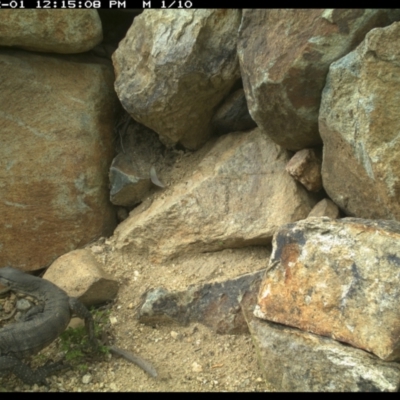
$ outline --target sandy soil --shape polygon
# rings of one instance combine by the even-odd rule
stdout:
[[[0,378],[0,385],[3,389],[11,391],[184,391],[265,391],[269,389],[263,381],[250,335],[219,335],[197,322],[188,326],[170,325],[161,325],[147,326],[139,323],[136,317],[137,308],[141,301],[141,294],[148,288],[162,286],[172,289],[193,283],[194,275],[198,275],[196,281],[215,280],[225,279],[221,272],[218,277],[218,269],[221,260],[237,259],[236,270],[226,275],[234,275],[244,267],[249,258],[244,250],[226,250],[217,256],[218,262],[212,262],[212,256],[208,254],[210,268],[196,271],[190,267],[179,275],[179,265],[169,266],[150,265],[143,260],[131,260],[120,254],[112,251],[112,240],[93,244],[95,255],[107,271],[118,279],[120,287],[117,299],[110,306],[110,325],[109,330],[114,338],[114,344],[141,356],[153,364],[159,375],[155,380],[136,366],[121,358],[109,355],[104,361],[96,361],[90,364],[88,371],[70,370],[60,371],[48,379],[50,387],[25,385],[11,374]],[[59,338],[50,346],[41,352],[43,357],[34,357],[33,366],[41,365],[48,359],[59,360],[62,356]],[[258,267],[261,262],[265,262],[266,248],[253,248],[253,267]],[[196,265],[196,260],[192,260],[192,266]],[[244,260],[241,266],[240,257]]]

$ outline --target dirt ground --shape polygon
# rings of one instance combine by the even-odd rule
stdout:
[[[242,270],[248,268],[249,249],[225,250],[215,258],[209,253],[202,258],[188,262],[186,272],[180,270],[181,265],[175,264],[168,266],[150,265],[143,260],[133,259],[112,251],[112,240],[107,240],[102,245],[101,242],[93,244],[94,254],[103,265],[104,269],[118,280],[120,286],[117,299],[110,305],[110,329],[114,338],[114,345],[139,355],[151,363],[157,371],[158,376],[155,380],[135,365],[121,358],[109,355],[106,360],[92,363],[86,373],[71,369],[58,372],[48,378],[49,387],[25,385],[10,373],[0,379],[0,386],[7,391],[204,391],[270,391],[269,387],[264,383],[250,335],[219,335],[199,323],[193,323],[187,326],[180,326],[176,324],[147,326],[139,323],[136,317],[137,308],[141,301],[141,293],[152,287],[164,286],[170,289],[181,288],[195,282],[224,280],[227,275],[235,275]],[[63,357],[60,351],[60,339],[42,351],[40,363],[35,358],[33,366],[43,365],[47,359],[57,360]],[[265,263],[265,256],[269,251],[264,248],[253,248],[252,267],[258,268],[260,263]],[[228,263],[236,258],[236,268],[228,274],[219,273],[220,266]],[[208,256],[209,268],[195,269],[196,264],[205,262]]]
[[[24,384],[11,373],[0,378],[0,389],[4,391],[212,391],[269,391],[273,390],[264,381],[250,335],[220,335],[200,323],[193,323],[187,326],[181,326],[176,324],[147,326],[138,322],[137,313],[142,294],[148,289],[162,286],[169,290],[183,290],[191,284],[220,281],[246,273],[263,269],[267,266],[270,249],[262,246],[239,249],[228,249],[215,253],[196,254],[160,265],[151,263],[147,260],[127,251],[116,250],[113,237],[107,239],[102,238],[88,246],[104,269],[119,282],[118,296],[110,305],[110,329],[114,345],[139,355],[151,363],[157,371],[158,377],[152,378],[135,365],[113,355],[109,355],[102,361],[93,361],[86,372],[72,369],[60,371],[48,378],[49,387]],[[156,188],[149,199],[143,202],[141,207],[147,207],[154,197],[167,194],[168,187],[191,173],[212,144],[211,142],[196,153],[180,151],[172,168],[160,172],[159,177],[167,188],[162,190]],[[42,365],[49,359],[58,360],[63,358],[59,338],[33,359],[31,366],[36,367]],[[4,310],[0,310],[0,318],[4,317]]]

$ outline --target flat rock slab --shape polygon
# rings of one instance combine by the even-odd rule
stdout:
[[[2,9],[0,16],[0,46],[16,46],[24,49],[33,51],[61,53],[65,54],[86,52],[94,47],[102,41],[102,25],[97,10],[50,10],[40,9],[18,10]]]
[[[196,253],[207,251],[216,251],[228,248],[269,244],[276,229],[281,225],[289,222],[306,218],[316,202],[315,198],[300,185],[284,170],[290,156],[289,152],[277,145],[257,128],[256,129],[250,132],[229,134],[221,137],[204,157],[193,174],[183,181],[164,191],[163,196],[154,199],[150,206],[144,210],[139,208],[133,210],[128,218],[119,225],[114,233],[117,250],[126,248],[150,257],[152,262],[161,262],[189,252]]]
[[[260,364],[267,382],[277,391],[303,392],[340,392],[344,391],[357,392],[398,391],[400,384],[400,364],[392,362],[385,362],[361,350],[344,345],[333,340],[270,322],[254,319],[249,322],[249,326]]]
[[[366,36],[364,41],[355,50],[339,60],[331,64],[325,87],[323,91],[319,119],[320,132],[324,143],[322,173],[324,187],[330,198],[350,216],[377,219],[395,219],[400,221],[400,143],[399,139],[400,123],[398,112],[400,85],[399,74],[400,52],[400,22],[395,22],[389,27],[372,29]]]
[[[187,325],[191,322],[199,322],[213,329],[219,334],[237,334],[248,333],[248,327],[242,313],[242,308],[254,310],[258,289],[265,271],[263,270],[220,282],[191,286],[186,290],[178,292],[170,292],[162,288],[153,289],[144,294],[144,301],[139,312],[139,321],[148,324],[171,322]]]
[[[323,218],[311,218],[283,226],[276,233],[273,240],[273,250],[267,272],[260,289],[255,315],[261,318],[298,328],[321,335],[325,335],[371,352],[385,360],[400,360],[400,309],[399,305],[400,289],[400,223],[395,221],[371,220],[348,218],[337,220]]]
[[[124,107],[134,119],[158,133],[167,146],[179,142],[186,147],[193,149],[199,148],[207,140],[211,133],[211,121],[215,108],[228,93],[240,76],[239,64],[236,50],[238,31],[242,12],[235,9],[199,9],[195,10],[183,9],[179,11],[163,9],[165,10],[146,10],[134,19],[134,22],[112,57],[116,75],[115,89]]]
[[[290,150],[299,150],[320,144],[321,140],[318,130],[318,115],[322,91],[330,64],[355,48],[362,40],[367,32],[376,27],[385,26],[400,18],[400,10],[370,9],[244,9],[239,33],[238,52],[243,82],[250,113],[257,125],[277,143]]]

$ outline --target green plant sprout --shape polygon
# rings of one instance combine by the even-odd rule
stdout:
[[[90,357],[108,354],[110,349],[106,346],[99,343],[98,347],[95,354],[93,354],[92,346],[89,341],[85,327],[79,327],[75,328],[69,328],[59,336],[61,349],[65,354],[65,359],[70,365],[79,369],[84,372],[89,368],[86,362]],[[109,321],[110,310],[104,310],[91,308],[91,312],[94,322],[95,335],[98,340],[101,335],[103,328]]]

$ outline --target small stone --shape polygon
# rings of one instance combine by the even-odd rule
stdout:
[[[203,371],[203,367],[198,363],[197,362],[193,362],[192,365],[192,371],[195,372],[201,372]]]
[[[139,271],[135,270],[134,272],[134,276],[138,277],[140,275]]]
[[[244,387],[249,385],[250,381],[247,377],[240,385],[240,387]]]
[[[17,310],[21,311],[25,311],[29,310],[32,306],[30,302],[23,298],[17,301],[16,306]]]
[[[69,328],[75,329],[77,328],[84,327],[84,321],[80,318],[76,317],[72,317],[70,321],[68,327]]]
[[[258,377],[255,381],[259,383],[263,382],[263,379],[260,377]]]
[[[286,170],[291,176],[297,180],[306,187],[306,189],[310,191],[315,192],[319,191],[322,187],[321,166],[322,162],[321,158],[316,150],[312,149],[302,149],[295,154],[290,160],[286,166]]]
[[[117,387],[115,383],[113,381],[112,383],[110,383],[109,387],[111,388],[109,389],[116,391],[117,389]]]
[[[91,249],[92,252],[96,254],[102,253],[103,252],[103,248],[100,246],[99,246],[95,245],[97,246],[92,246]]]
[[[128,309],[133,309],[134,308],[134,304],[132,303],[131,302],[128,306]]]
[[[110,317],[109,319],[111,324],[114,325],[117,323],[117,318],[115,317]]]
[[[179,334],[177,332],[173,331],[171,331],[170,334],[173,339],[177,339]]]
[[[6,313],[10,313],[12,310],[13,312],[14,306],[13,302],[9,301],[6,301],[3,308]]]
[[[82,379],[82,383],[85,384],[89,384],[91,382],[92,378],[93,377],[89,374],[87,374],[83,376]]]

